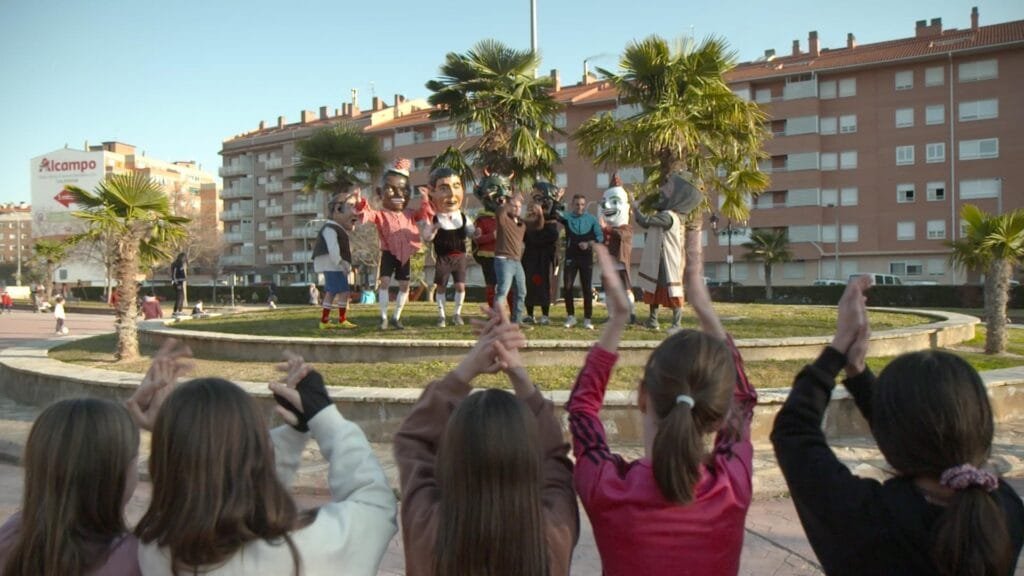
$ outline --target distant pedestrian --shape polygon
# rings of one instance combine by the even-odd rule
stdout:
[[[316,306],[320,304],[320,294],[318,289],[315,283],[310,283],[308,288],[309,302],[310,305]]]
[[[141,305],[141,310],[145,320],[149,320],[163,317],[161,303],[155,294],[151,293],[144,296]]]
[[[11,313],[13,309],[13,301],[11,296],[8,290],[5,288],[0,296],[0,304],[2,304],[3,312],[7,313]]]
[[[186,268],[187,262],[185,253],[179,253],[177,257],[172,265],[171,276],[172,283],[175,289],[175,303],[173,311],[173,315],[177,316],[183,312],[184,300],[185,284],[187,277]]]
[[[60,335],[64,335],[68,334],[69,330],[65,324],[65,312],[64,303],[65,301],[63,296],[58,295],[55,299],[53,309],[53,314],[56,321],[56,334]]]
[[[278,297],[276,293],[276,285],[272,283],[269,286],[268,291],[267,304],[269,309],[273,310],[277,308]]]

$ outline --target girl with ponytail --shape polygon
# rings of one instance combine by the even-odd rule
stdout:
[[[774,425],[771,440],[808,539],[827,574],[878,574],[968,576],[1005,576],[1013,574],[1024,536],[1024,506],[1016,493],[987,467],[994,433],[993,415],[984,384],[975,369],[958,356],[940,351],[911,352],[894,359],[876,379],[865,363],[869,337],[864,291],[871,285],[868,276],[850,282],[840,302],[836,336],[814,363],[802,369]],[[847,389],[870,426],[880,450],[896,474],[884,482],[855,476],[838,460],[826,442],[821,425],[839,371],[845,369]]]
[[[715,313],[698,265],[686,269],[686,294],[703,330],[682,330],[668,337],[649,357],[638,392],[638,405],[642,414],[645,457],[630,463],[610,452],[599,415],[621,335],[629,319],[629,302],[612,260],[603,246],[595,246],[602,271],[610,318],[597,344],[592,348],[576,382],[567,406],[576,460],[574,479],[578,495],[591,520],[605,575],[738,574],[745,518],[752,497],[752,449],[750,430],[756,395],[744,372],[741,357]],[[705,435],[715,433],[713,450],[705,451]]]

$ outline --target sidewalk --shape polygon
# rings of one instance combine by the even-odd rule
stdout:
[[[801,576],[823,574],[808,543],[791,502],[786,495],[786,487],[769,445],[755,444],[754,501],[748,513],[740,574],[749,575]],[[23,475],[17,464],[32,421],[39,409],[0,398],[0,519],[6,518],[20,506]],[[1024,419],[998,424],[993,450],[993,462],[1019,493],[1024,493]],[[327,501],[326,466],[312,442],[305,452],[295,486],[296,496],[302,506],[311,507]],[[52,316],[17,311],[12,315],[0,317],[0,348],[27,341],[53,337]],[[849,438],[832,442],[837,454],[857,475],[883,478],[886,474],[884,461],[869,438]],[[600,561],[589,522],[581,508],[581,533],[579,542],[574,552],[572,574],[581,576],[600,574]],[[112,327],[112,316],[69,315],[68,322],[73,334],[109,332]],[[391,576],[404,575],[404,559],[400,534],[391,542],[382,564],[380,574]],[[142,481],[127,508],[129,520],[134,525],[148,507],[152,485]],[[374,444],[374,449],[393,487],[397,487],[397,472],[389,444]],[[140,471],[145,480],[149,448],[148,434],[144,434],[140,452]],[[643,452],[637,446],[613,446],[614,450],[628,458],[635,458]],[[1016,575],[1024,576],[1024,568],[1019,561]]]

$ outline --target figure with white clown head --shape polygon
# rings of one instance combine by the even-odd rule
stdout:
[[[626,291],[630,306],[630,323],[634,323],[636,319],[635,312],[635,297],[633,292],[630,273],[633,230],[630,220],[630,207],[628,193],[622,185],[622,181],[616,172],[612,179],[612,187],[604,191],[600,207],[600,213],[605,244],[615,263],[616,269]]]
[[[435,298],[438,309],[438,327],[446,327],[446,291],[449,278],[453,281],[455,290],[452,322],[456,325],[464,324],[461,314],[466,292],[467,258],[466,240],[473,237],[475,229],[472,220],[462,211],[464,192],[461,176],[450,168],[440,167],[430,173],[428,192],[434,215],[430,223],[423,226],[422,231],[423,242],[433,242],[435,265],[434,281],[435,285]]]
[[[421,249],[420,231],[416,223],[430,220],[433,214],[428,201],[422,201],[418,209],[409,208],[411,193],[409,181],[410,159],[400,158],[390,167],[385,170],[380,187],[375,190],[383,208],[378,210],[371,207],[365,198],[358,198],[356,209],[362,223],[373,222],[376,227],[381,251],[378,275],[378,300],[380,308],[380,329],[384,330],[390,326],[396,329],[403,329],[401,314],[409,296],[410,265],[411,257]],[[389,288],[392,275],[400,283],[394,314],[388,319]]]
[[[638,273],[638,285],[643,289],[643,299],[650,307],[650,315],[643,325],[654,330],[659,328],[657,312],[659,306],[668,306],[673,313],[670,331],[681,329],[682,308],[684,300],[682,280],[685,266],[685,247],[683,218],[701,202],[702,196],[700,190],[693,184],[689,173],[672,173],[659,189],[654,215],[647,216],[640,211],[640,203],[633,200],[633,221],[646,231],[646,241]]]

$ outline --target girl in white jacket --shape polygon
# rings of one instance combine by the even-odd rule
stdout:
[[[216,378],[193,379],[169,393],[153,423],[150,468],[153,487],[152,504],[135,531],[140,539],[139,562],[143,575],[201,574],[218,575],[288,574],[319,575],[375,575],[387,545],[396,531],[396,500],[382,469],[361,429],[341,416],[329,398],[320,375],[294,355],[280,368],[288,373],[284,381],[269,385],[281,405],[278,410],[289,424],[268,432],[263,417],[252,398],[235,384]],[[329,483],[333,501],[317,510],[300,512],[286,489],[297,470],[305,444],[312,435],[329,465]],[[150,394],[159,403],[160,391]]]

